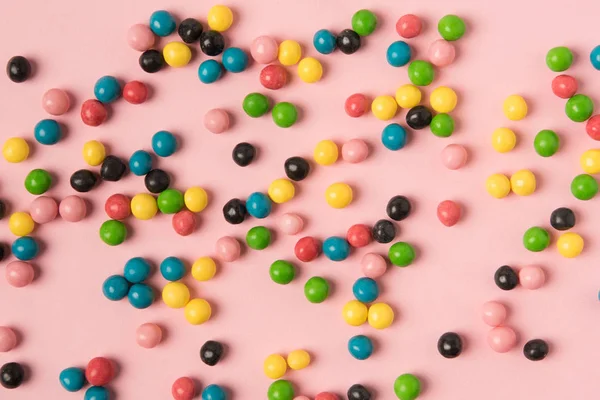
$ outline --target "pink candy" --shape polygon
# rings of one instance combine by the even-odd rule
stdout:
[[[456,144],[452,144],[447,146],[442,150],[441,155],[441,159],[444,166],[451,170],[456,170],[462,168],[466,164],[468,156],[466,149],[461,145]]]
[[[0,326],[0,352],[7,352],[13,349],[17,344],[17,337],[14,331],[8,327]]]
[[[485,323],[490,326],[495,327],[503,324],[506,319],[507,315],[507,311],[504,305],[498,302],[494,301],[489,301],[484,304],[482,308],[482,318]]]
[[[428,57],[430,62],[434,65],[439,67],[443,67],[449,65],[454,61],[455,57],[455,49],[452,43],[442,39],[440,39],[433,42],[430,46],[428,50]]]
[[[33,281],[34,275],[34,270],[31,264],[21,261],[11,261],[5,268],[5,276],[8,283],[12,286],[18,288],[24,287],[28,285]]]
[[[42,108],[47,112],[52,115],[58,116],[64,114],[69,110],[70,106],[70,99],[67,93],[61,89],[53,88],[44,93],[42,100]]]
[[[232,262],[236,260],[240,257],[241,252],[241,248],[239,242],[235,238],[228,236],[224,236],[217,240],[216,244],[215,249],[216,254],[219,259],[226,262]]]
[[[519,281],[522,286],[527,289],[534,290],[539,288],[543,286],[545,282],[545,274],[542,268],[538,266],[533,265],[524,267],[519,271]]]
[[[299,233],[303,228],[304,224],[303,220],[300,216],[291,213],[287,213],[280,216],[277,220],[277,224],[280,230],[284,233],[288,235],[294,235]]]
[[[60,214],[63,219],[69,222],[78,222],[82,220],[86,215],[86,205],[84,200],[78,196],[72,195],[65,198],[60,202],[59,209]]]
[[[137,24],[130,27],[127,33],[127,41],[129,46],[135,50],[142,52],[148,50],[154,45],[155,41],[155,37],[153,33],[147,25],[141,24]]]
[[[367,158],[369,151],[368,146],[363,140],[359,139],[353,139],[343,144],[342,149],[342,156],[343,160],[352,163],[359,163],[363,161]]]
[[[278,45],[276,41],[272,38],[268,36],[262,36],[255,38],[251,45],[251,54],[253,58],[257,63],[264,64],[268,64],[272,62],[277,58],[278,54]]]
[[[374,253],[368,253],[363,256],[360,263],[363,274],[367,277],[374,279],[381,277],[385,272],[387,268],[387,264],[385,260],[381,255]]]
[[[204,124],[205,128],[211,132],[216,134],[225,132],[229,128],[230,122],[229,115],[225,110],[219,109],[211,109],[205,114],[204,119]]]
[[[509,351],[515,347],[517,339],[516,334],[513,329],[505,326],[499,326],[501,327],[496,327],[489,331],[487,339],[489,346],[495,351],[499,353],[505,353]]]
[[[55,219],[58,213],[58,206],[55,200],[49,197],[45,196],[40,196],[33,200],[30,206],[30,214],[33,220],[37,223],[42,224],[47,223]]]
[[[422,23],[419,17],[412,14],[406,14],[399,19],[396,24],[396,30],[399,35],[405,38],[411,38],[415,37],[419,35],[422,29]]]
[[[146,323],[139,326],[136,331],[136,341],[138,345],[144,348],[150,349],[155,347],[161,342],[162,338],[162,332],[161,328],[157,325],[152,323]]]

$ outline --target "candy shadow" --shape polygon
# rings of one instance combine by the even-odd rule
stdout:
[[[12,330],[14,333],[16,337],[16,344],[14,348],[15,349],[22,345],[25,339],[25,337],[21,329],[11,326],[7,327]]]
[[[32,267],[34,272],[34,276],[32,282],[32,284],[34,284],[42,278],[44,274],[43,270],[35,263],[30,263]]]
[[[160,323],[154,323],[160,328],[161,332],[161,340],[158,346],[162,345],[164,342],[168,342],[168,341],[170,337],[171,333],[167,327],[164,324]]]
[[[69,137],[71,132],[69,126],[62,122],[58,122],[60,129],[61,132],[60,141],[67,140]]]

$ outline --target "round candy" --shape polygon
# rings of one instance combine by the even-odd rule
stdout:
[[[176,281],[181,279],[185,276],[186,270],[184,263],[179,258],[170,256],[164,259],[160,264],[160,272],[164,279],[171,281]]]
[[[323,250],[323,254],[328,258],[333,261],[341,261],[345,260],[348,256],[350,252],[350,246],[345,238],[333,236],[325,239],[322,246]]]
[[[580,164],[585,173],[592,174],[596,174],[600,173],[600,149],[587,150],[589,151],[584,152],[580,158]]]
[[[436,112],[441,113],[448,113],[454,110],[456,106],[457,102],[457,96],[454,90],[448,87],[440,86],[433,91],[430,95],[430,105]]]
[[[451,332],[445,332],[438,340],[437,347],[440,354],[445,358],[451,359],[457,357],[461,354],[463,347],[462,339],[457,333]]]
[[[336,45],[342,53],[349,55],[355,53],[361,46],[361,41],[360,37],[358,33],[350,29],[346,29],[340,32],[336,38]]]
[[[223,35],[219,32],[215,30],[208,30],[201,33],[200,40],[200,47],[203,53],[211,57],[217,56],[223,52],[225,45],[224,39]]]
[[[540,361],[544,359],[547,355],[549,351],[549,346],[544,340],[540,339],[534,339],[529,341],[524,345],[523,349],[523,353],[525,357],[529,360],[534,361]],[[600,65],[599,65],[597,69],[600,69]]]
[[[94,94],[97,100],[105,104],[110,103],[116,100],[121,94],[121,88],[120,84],[116,78],[112,76],[104,76],[97,80],[94,86]]]
[[[12,244],[11,249],[13,255],[18,259],[22,261],[29,261],[35,258],[39,253],[39,246],[37,242],[34,238],[27,236],[17,238]]]
[[[212,384],[205,387],[202,392],[202,400],[227,400],[227,395],[224,389],[217,385],[213,384]]]
[[[149,25],[153,33],[159,36],[164,37],[169,35],[175,31],[176,27],[176,22],[173,16],[168,12],[164,10],[159,10],[152,13],[150,18]]]
[[[509,178],[502,174],[497,173],[489,176],[486,180],[486,189],[489,194],[496,198],[502,198],[507,196],[510,192],[511,186]]]
[[[388,202],[386,208],[386,212],[389,217],[393,220],[397,221],[401,221],[408,217],[410,214],[412,206],[408,198],[404,196],[398,195],[391,198]]]
[[[500,153],[505,153],[511,151],[515,147],[517,139],[515,133],[511,129],[507,128],[497,128],[492,135],[492,145],[495,150]]]
[[[397,111],[398,105],[393,96],[385,95],[375,97],[371,105],[371,110],[373,114],[377,119],[385,121],[390,119],[395,116]]]
[[[408,38],[413,38],[417,36],[421,33],[422,27],[422,23],[419,17],[415,15],[411,14],[406,14],[399,18],[395,26],[397,32],[401,37]]]
[[[459,220],[461,216],[461,210],[460,206],[456,203],[450,200],[445,200],[440,203],[437,208],[437,214],[438,218],[442,224],[448,227],[454,226]]]
[[[506,307],[502,304],[498,302],[494,301],[490,301],[483,304],[482,311],[482,316],[483,322],[490,326],[494,327],[502,325],[505,321],[507,316],[507,312]]]
[[[250,229],[247,233],[246,238],[246,242],[251,249],[258,250],[262,250],[268,247],[271,241],[271,233],[269,229],[263,226],[258,226]]]
[[[543,286],[545,282],[545,274],[543,269],[538,266],[533,265],[524,267],[519,271],[519,281],[522,286],[527,289],[534,290],[539,288]]]
[[[294,397],[294,390],[292,385],[289,381],[285,380],[277,380],[269,386],[267,395],[269,400],[292,400]]]
[[[81,197],[74,195],[65,197],[60,203],[59,208],[59,213],[61,217],[66,221],[71,222],[79,222],[86,216],[87,212],[87,207],[85,201]]]
[[[547,230],[540,227],[531,227],[524,232],[523,239],[523,244],[526,249],[533,252],[539,252],[545,249],[549,246],[550,240],[550,236]]]
[[[571,232],[567,232],[562,234],[559,238],[557,242],[557,247],[558,251],[563,257],[568,258],[574,258],[578,256],[583,250],[584,246],[584,242],[583,238],[579,235]]]
[[[594,105],[592,100],[588,96],[581,94],[577,94],[567,100],[565,107],[565,112],[569,119],[575,122],[584,122],[592,116],[594,109]]]
[[[357,139],[353,139],[343,144],[342,149],[342,156],[343,160],[352,163],[359,163],[365,160],[368,155],[369,150],[367,144],[363,140]]]
[[[106,119],[108,114],[106,108],[99,100],[90,99],[85,101],[82,105],[80,115],[82,120],[84,124],[95,127],[101,125]]]
[[[350,353],[355,359],[360,360],[365,360],[370,357],[373,352],[373,344],[370,338],[366,336],[362,335],[358,335],[350,338],[348,342],[348,349]]]
[[[412,84],[419,86],[428,86],[434,80],[435,74],[433,66],[430,62],[425,61],[421,60],[415,60],[410,63],[408,67],[408,76]]]
[[[35,224],[30,214],[23,212],[15,212],[10,216],[8,224],[9,225],[9,229],[13,235],[18,236],[26,236],[30,234],[34,230]]]
[[[342,310],[342,315],[345,322],[351,326],[359,326],[363,324],[367,321],[368,313],[368,309],[366,305],[357,300],[351,300],[345,304]]]
[[[165,63],[162,52],[152,49],[143,52],[140,56],[138,62],[140,66],[145,72],[150,73],[155,73],[161,70]]]
[[[189,187],[184,194],[184,201],[185,205],[189,211],[197,213],[202,211],[207,206],[208,202],[208,196],[205,190],[200,187]]]
[[[22,384],[25,379],[25,371],[22,365],[18,363],[12,362],[3,365],[0,368],[0,385],[7,389],[14,389],[18,387]]]
[[[154,293],[153,289],[149,285],[142,283],[137,283],[132,285],[129,291],[128,296],[128,301],[134,308],[139,309],[143,309],[147,308],[153,304],[154,300]]]
[[[192,55],[191,50],[185,43],[177,42],[170,42],[164,46],[163,51],[163,57],[165,61],[169,66],[177,68],[182,67],[186,65],[190,62]]]
[[[202,62],[198,69],[198,76],[201,82],[207,84],[213,83],[219,79],[222,75],[222,64],[215,60],[211,59]]]
[[[536,136],[534,140],[534,146],[535,150],[540,156],[545,157],[549,157],[555,154],[558,149],[560,144],[560,140],[558,136],[554,131],[548,130],[541,130]]]
[[[536,186],[536,177],[531,171],[527,170],[520,170],[513,174],[510,179],[511,187],[512,191],[516,194],[520,196],[528,196],[534,193]]]
[[[271,200],[277,204],[281,204],[291,200],[295,194],[295,189],[294,184],[290,181],[286,179],[275,179],[270,185],[268,189],[268,194]]]
[[[278,51],[278,46],[276,40],[269,36],[260,36],[253,40],[251,47],[251,55],[256,62],[260,64],[269,64],[277,59]]]
[[[412,108],[407,112],[406,117],[406,121],[407,125],[413,129],[419,130],[425,128],[431,124],[432,118],[432,113],[427,107],[423,106],[417,106]]]
[[[319,255],[321,246],[320,246],[318,241],[312,237],[307,236],[300,239],[296,244],[294,250],[296,257],[301,261],[305,262],[309,262],[315,259]]]
[[[299,43],[295,41],[291,40],[286,40],[280,43],[278,51],[278,59],[281,64],[285,66],[289,66],[297,64],[300,60],[302,53],[301,47]]]
[[[407,133],[405,129],[400,125],[396,123],[393,123],[388,125],[383,129],[381,137],[382,144],[388,149],[394,151],[401,149],[406,145],[407,139]]]
[[[180,377],[173,383],[171,391],[172,396],[176,400],[192,400],[195,395],[195,383],[191,378],[187,377]]]
[[[117,301],[121,300],[127,296],[130,288],[130,284],[123,276],[117,275],[112,275],[107,278],[104,282],[102,287],[102,291],[105,297],[109,300],[113,301]]]
[[[232,152],[232,158],[236,164],[242,167],[248,166],[253,160],[256,154],[256,150],[254,146],[249,143],[244,142],[237,144],[234,148]]]
[[[352,29],[361,36],[367,36],[374,32],[376,28],[377,24],[377,18],[375,14],[369,10],[363,9],[358,11],[353,15],[352,20]]]
[[[512,328],[504,326],[498,326],[489,331],[487,338],[488,345],[495,351],[499,353],[505,353],[511,350],[516,344],[516,334]]]
[[[216,5],[211,7],[208,13],[207,18],[207,22],[210,28],[216,31],[223,32],[230,28],[233,22],[233,14],[230,8],[226,6],[222,5]]]
[[[356,248],[363,247],[367,245],[371,242],[371,229],[367,225],[361,224],[355,224],[349,228],[346,235],[346,239],[351,246]]]
[[[258,192],[254,192],[247,198],[246,203],[246,209],[249,214],[254,217],[259,219],[266,218],[270,214],[272,207],[271,201],[268,196],[262,193]]]
[[[131,212],[135,218],[142,220],[147,220],[153,218],[156,214],[158,210],[156,199],[152,195],[145,193],[134,195],[131,201]]]
[[[106,156],[106,151],[104,146],[100,141],[92,140],[85,143],[82,150],[82,156],[84,160],[88,165],[92,166],[96,166],[101,165],[104,160]]]
[[[288,354],[287,359],[287,363],[289,367],[293,370],[300,370],[305,368],[309,365],[311,360],[310,355],[307,351],[303,350],[294,350]]]
[[[598,192],[598,183],[595,178],[590,175],[586,174],[580,174],[575,177],[572,181],[571,186],[571,191],[574,197],[578,198],[577,199],[586,201],[592,199]]]
[[[142,176],[147,174],[152,168],[152,160],[151,155],[147,152],[142,150],[138,150],[132,154],[129,160],[129,168],[134,175],[138,176]]]
[[[149,192],[154,193],[160,193],[166,190],[170,184],[170,178],[168,174],[164,171],[159,169],[153,169],[146,174],[144,181],[146,187]]]
[[[178,212],[183,208],[184,204],[184,198],[183,194],[179,191],[175,189],[166,189],[158,195],[157,203],[159,210],[164,214],[174,214]]]
[[[415,376],[411,374],[403,374],[396,378],[394,385],[394,391],[399,400],[412,400],[416,399],[419,395],[421,391],[421,384],[419,379]]]
[[[273,65],[268,65],[262,69],[259,78],[260,82],[265,88],[273,90],[277,90],[283,87],[287,82],[288,77],[287,70],[283,67],[279,65],[271,64]]]
[[[399,267],[405,267],[409,265],[415,260],[416,254],[413,246],[408,243],[404,242],[397,242],[392,245],[389,249],[388,254],[389,259],[392,264]]]
[[[410,84],[406,84],[399,87],[396,92],[395,97],[397,103],[400,107],[405,108],[412,108],[416,106],[420,103],[422,95],[420,89],[416,86]]]
[[[81,368],[71,367],[65,369],[61,371],[59,376],[59,380],[63,388],[69,392],[76,392],[82,389],[85,385],[85,372]]]
[[[294,266],[290,263],[286,261],[282,260],[277,260],[270,265],[269,274],[273,282],[283,285],[289,284],[293,280],[295,276],[295,270]]]
[[[376,329],[384,329],[390,326],[394,319],[394,313],[392,309],[388,304],[384,303],[375,303],[370,306],[368,312],[368,321],[369,325]]]
[[[286,361],[284,357],[278,354],[270,354],[264,361],[263,366],[263,370],[266,376],[271,379],[278,379],[284,376],[287,370],[287,365]]]
[[[152,149],[158,156],[163,157],[168,157],[172,155],[175,151],[177,147],[177,142],[175,136],[171,133],[167,131],[159,131],[153,135],[152,140]]]
[[[304,223],[302,218],[296,214],[286,213],[277,218],[277,222],[278,228],[285,234],[290,235],[294,235],[298,233],[302,230]]]
[[[48,113],[55,116],[63,115],[69,110],[70,106],[70,98],[68,94],[63,90],[57,88],[53,88],[45,92],[42,98],[42,108]]]
[[[307,176],[310,170],[310,166],[308,162],[304,158],[300,157],[291,157],[285,160],[284,167],[285,173],[288,178],[294,181],[300,181],[304,180]]]
[[[442,39],[435,40],[437,41],[432,42],[428,49],[428,58],[431,63],[435,66],[440,67],[444,67],[450,65],[454,61],[456,53],[454,45],[452,43]]]
[[[447,146],[442,150],[441,155],[442,164],[447,168],[451,170],[456,170],[462,168],[466,163],[468,158],[468,154],[466,149],[462,145],[456,144],[452,144]]]
[[[455,41],[459,39],[464,35],[466,28],[464,21],[459,17],[455,15],[446,15],[440,19],[438,23],[438,31],[442,37],[444,39],[448,41]]]
[[[320,392],[322,393],[318,393],[315,397],[315,400],[339,400],[339,398],[337,395],[330,392]]]
[[[575,95],[578,89],[578,85],[577,80],[573,77],[569,75],[562,74],[555,77],[552,81],[551,87],[554,94],[560,98],[567,99]]]
[[[28,192],[34,195],[40,195],[46,192],[50,187],[52,183],[52,179],[49,173],[42,169],[35,169],[27,173],[29,174],[25,177],[24,186]]]
[[[574,212],[570,209],[565,207],[561,207],[553,211],[550,217],[550,223],[553,228],[562,231],[570,229],[574,227],[576,222],[576,218]]]
[[[54,145],[60,140],[61,136],[61,128],[59,124],[55,120],[49,119],[44,119],[37,123],[34,128],[34,136],[36,140],[41,144],[46,145]]]
[[[15,333],[10,327],[0,326],[0,352],[7,352],[13,349],[17,344],[17,337]]]
[[[352,290],[354,295],[357,300],[363,303],[369,303],[375,301],[379,295],[379,288],[376,281],[370,278],[366,277],[362,277],[355,281],[353,285]]]
[[[118,181],[122,178],[126,171],[126,164],[119,158],[115,156],[109,155],[104,160],[101,167],[100,174],[101,178],[105,181],[109,181],[114,182]]]
[[[5,277],[7,282],[12,286],[18,288],[24,287],[28,285],[33,281],[35,273],[32,265],[29,263],[21,261],[13,261],[6,265],[5,270]]]
[[[54,199],[49,197],[44,196],[40,196],[33,201],[30,206],[30,214],[34,222],[41,224],[47,223],[55,219],[58,214],[58,205]]]
[[[372,236],[375,241],[379,243],[387,243],[391,242],[394,238],[396,234],[396,228],[394,224],[390,221],[382,219],[382,220],[377,221],[374,225],[372,229]]]
[[[210,340],[203,344],[200,350],[200,357],[202,362],[209,366],[215,366],[219,362],[223,355],[224,351],[224,346],[220,343],[216,341]]]
[[[123,243],[127,236],[127,229],[125,225],[120,221],[114,220],[106,220],[101,226],[99,232],[100,237],[103,242],[111,246],[115,246]]]
[[[222,133],[229,129],[230,121],[229,115],[225,110],[221,109],[210,109],[204,116],[203,123],[206,129],[213,133]]]
[[[200,36],[203,31],[203,27],[201,23],[197,20],[193,18],[185,18],[179,25],[178,30],[178,34],[183,41],[188,44],[193,44],[199,40]]]
[[[248,57],[246,53],[241,49],[236,47],[228,47],[223,53],[222,58],[222,62],[223,66],[228,72],[237,73],[244,71],[248,65]]]
[[[2,152],[3,156],[7,162],[12,163],[18,163],[26,160],[29,154],[29,146],[27,142],[22,138],[18,137],[13,137],[6,140],[3,146]]]
[[[329,283],[323,278],[318,276],[314,276],[307,280],[304,286],[304,292],[305,296],[309,302],[314,303],[321,303],[326,300],[329,294]]]
[[[313,44],[315,48],[319,53],[324,54],[329,54],[333,52],[337,47],[336,38],[331,32],[325,29],[321,29],[314,34],[313,39]]]
[[[212,314],[212,309],[210,305],[207,300],[201,299],[194,299],[189,301],[185,307],[184,312],[185,317],[188,322],[193,325],[199,325],[204,323],[209,320]]]
[[[410,61],[411,55],[411,51],[410,47],[406,42],[402,41],[396,41],[391,44],[388,48],[386,54],[387,63],[394,67],[401,67],[405,65]]]
[[[297,120],[298,116],[298,112],[295,105],[291,103],[287,102],[281,102],[276,104],[275,104],[272,110],[272,116],[274,123],[278,126],[282,128],[288,128],[295,124]]]
[[[504,265],[497,269],[494,275],[494,279],[495,283],[500,289],[505,290],[511,290],[515,288],[519,283],[519,279],[517,274],[510,266]]]
[[[546,63],[549,69],[555,72],[561,72],[567,70],[571,65],[573,61],[573,55],[570,49],[563,46],[550,49],[547,53],[546,58]]]
[[[210,257],[200,257],[192,264],[191,273],[194,279],[198,281],[207,281],[211,279],[215,276],[217,267],[215,261]]]
[[[30,77],[31,73],[31,65],[26,57],[20,56],[15,56],[10,58],[7,64],[6,71],[8,76],[11,81],[17,83],[21,83],[25,81]]]
[[[522,96],[518,95],[509,95],[505,100],[503,104],[503,110],[505,115],[509,120],[516,121],[521,120],[526,117],[528,111],[528,107],[526,102]]]
[[[430,129],[433,134],[439,137],[448,137],[452,135],[455,126],[453,118],[449,114],[441,113],[434,116],[431,121],[430,125]]]
[[[141,283],[149,277],[151,270],[150,264],[142,257],[134,257],[127,261],[124,267],[124,277],[131,283]]]
[[[109,218],[117,220],[122,220],[126,218],[131,214],[130,201],[128,197],[122,194],[114,194],[107,199],[105,203],[105,211]]]
[[[349,388],[347,392],[347,396],[349,400],[370,400],[373,398],[371,393],[363,385],[359,384],[354,384]]]
[[[347,207],[352,201],[353,197],[353,193],[352,189],[348,184],[344,183],[334,183],[327,188],[325,192],[325,198],[328,205],[334,208],[339,209]]]
[[[115,367],[113,363],[108,359],[104,357],[98,357],[91,359],[87,365],[85,372],[85,376],[88,383],[95,386],[103,386],[109,384],[115,376]]]
[[[350,96],[346,99],[344,107],[347,115],[354,118],[362,116],[367,111],[369,104],[366,96],[360,93],[355,93]]]
[[[228,262],[232,262],[238,259],[241,253],[241,248],[239,242],[234,238],[229,236],[225,236],[218,239],[215,246],[215,252],[218,258],[222,261]]]
[[[316,59],[312,57],[306,57],[301,60],[298,65],[298,75],[303,82],[309,83],[313,83],[318,82],[321,78],[323,74],[323,68],[320,62]]]
[[[184,283],[178,282],[170,282],[163,287],[162,293],[162,297],[163,301],[168,307],[173,308],[181,308],[185,307],[188,303],[190,299],[190,293],[188,287]]]
[[[265,95],[258,93],[250,93],[244,98],[243,103],[243,109],[245,113],[249,116],[253,118],[257,118],[262,116],[268,112],[269,108],[269,101]]]
[[[313,153],[313,158],[317,164],[326,166],[334,163],[338,160],[339,151],[336,143],[331,140],[321,140],[316,146]]]

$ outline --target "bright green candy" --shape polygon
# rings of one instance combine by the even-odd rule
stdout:
[[[598,183],[595,178],[590,175],[586,174],[580,174],[574,178],[571,184],[571,192],[577,199],[582,200],[589,200],[593,198],[598,192],[599,188]]]
[[[547,230],[540,227],[532,227],[527,230],[524,234],[523,239],[523,244],[526,249],[533,252],[539,252],[545,249],[549,246],[550,242],[550,236]]]
[[[592,101],[588,96],[580,94],[576,94],[568,100],[565,106],[565,112],[568,117],[573,121],[577,122],[581,122],[585,121],[590,118],[592,114],[594,109],[594,105]]]
[[[292,400],[294,397],[294,390],[292,385],[289,381],[281,379],[274,382],[269,386],[268,391],[268,400]]]
[[[287,128],[292,126],[296,122],[298,114],[296,107],[292,104],[288,102],[282,102],[277,104],[273,107],[272,114],[272,118],[276,125],[283,128]]]
[[[290,263],[286,261],[282,260],[277,260],[271,264],[269,272],[271,279],[276,283],[283,285],[289,284],[293,280],[295,276],[295,271],[294,266]]]
[[[250,93],[244,98],[243,103],[243,108],[247,115],[251,117],[256,118],[263,116],[268,111],[269,107],[269,101],[265,95],[258,93]]]
[[[377,18],[374,13],[365,9],[363,9],[358,11],[353,15],[352,20],[352,28],[355,32],[361,36],[367,36],[373,33],[376,28],[377,24]]]
[[[111,246],[115,246],[123,243],[126,238],[127,234],[127,229],[125,225],[120,221],[114,220],[106,220],[101,226],[99,232],[101,240],[105,243]]]
[[[256,226],[249,230],[246,236],[246,241],[249,247],[255,250],[262,250],[268,247],[270,243],[271,239],[271,234],[269,229],[263,226]]]
[[[434,79],[435,75],[433,65],[427,61],[419,60],[415,60],[410,63],[408,67],[408,76],[410,80],[414,85],[421,86],[426,86],[430,84]]]
[[[309,279],[305,284],[304,289],[305,297],[312,303],[320,303],[324,301],[328,297],[329,291],[329,284],[323,277],[316,276]]]
[[[420,382],[418,378],[411,374],[403,374],[396,378],[394,385],[394,391],[399,400],[412,400],[416,399],[419,395],[421,390],[421,386]]]
[[[571,65],[573,61],[573,55],[569,48],[561,46],[550,49],[547,53],[546,58],[546,64],[552,71],[557,72],[561,72],[567,70]]]
[[[441,113],[434,116],[430,124],[430,129],[432,133],[436,136],[441,137],[447,137],[451,136],[454,130],[454,120],[449,114]]]
[[[388,255],[390,262],[394,265],[401,267],[405,267],[411,264],[415,258],[415,251],[413,247],[409,244],[405,242],[397,242],[392,245],[389,250]]]
[[[560,144],[560,140],[558,136],[554,131],[550,130],[541,130],[536,136],[534,140],[534,146],[535,150],[540,156],[545,157],[550,157],[556,153],[558,149]]]
[[[445,40],[450,41],[454,41],[460,39],[464,35],[466,28],[464,21],[459,17],[455,15],[447,15],[442,17],[438,23],[438,30],[440,34]]]
[[[33,169],[26,177],[24,183],[26,190],[30,193],[36,195],[40,195],[46,192],[50,188],[52,181],[50,174],[46,171],[42,169]]]
[[[175,189],[167,189],[159,194],[157,201],[158,207],[160,211],[164,214],[173,214],[179,212],[183,208],[184,202],[184,198],[183,194],[179,191]]]

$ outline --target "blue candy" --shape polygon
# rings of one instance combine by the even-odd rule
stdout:
[[[176,150],[177,146],[177,142],[175,136],[171,133],[167,131],[159,131],[153,135],[152,140],[152,149],[158,156],[163,157],[168,157],[172,155]]]
[[[167,36],[174,32],[176,28],[176,22],[172,15],[168,12],[164,10],[158,10],[151,14],[150,20],[149,22],[150,28],[154,34],[163,37]]]
[[[61,128],[57,121],[50,119],[44,119],[37,123],[34,128],[34,136],[36,140],[41,144],[46,145],[54,145],[60,140],[61,136]]]
[[[266,217],[270,214],[272,207],[271,201],[268,196],[260,192],[254,192],[247,198],[246,203],[247,212],[253,217],[261,219]]]
[[[198,74],[199,78],[202,83],[208,84],[212,83],[216,81],[221,77],[222,73],[222,68],[221,64],[217,61],[212,59],[210,59],[201,63],[198,70]]]
[[[34,259],[38,255],[39,251],[39,246],[35,239],[29,236],[25,236],[16,239],[13,243],[11,249],[16,258],[22,261],[28,261]]]
[[[329,54],[333,52],[336,48],[336,37],[328,30],[323,29],[316,32],[313,38],[313,44],[315,48],[319,53],[324,54]]]
[[[337,237],[333,236],[326,239],[323,243],[323,252],[327,258],[333,261],[341,261],[345,260],[348,256],[350,252],[350,246],[346,239],[341,237]]]
[[[70,367],[72,368],[67,368],[62,371],[59,376],[59,380],[61,384],[64,389],[70,392],[76,392],[82,389],[86,383],[84,370],[80,368]]]
[[[226,400],[227,396],[225,390],[219,386],[214,384],[211,384],[204,388],[204,389],[201,396],[202,400]]]
[[[98,386],[92,386],[86,390],[84,397],[84,400],[109,400],[110,398],[110,394],[109,390],[104,387]]]
[[[118,301],[126,297],[130,288],[130,284],[123,276],[117,275],[112,275],[107,278],[104,282],[102,288],[103,293],[106,298],[112,301]]]
[[[407,139],[407,132],[403,127],[396,123],[393,123],[386,126],[383,131],[381,140],[384,146],[388,149],[394,151],[401,149],[405,146]]]
[[[137,176],[142,176],[147,174],[152,168],[152,159],[151,155],[147,152],[142,150],[138,150],[132,154],[129,160],[129,167],[132,173]]]
[[[95,83],[94,90],[94,94],[97,99],[98,100],[103,103],[110,103],[118,99],[121,94],[121,87],[118,81],[115,77],[109,76],[103,76]]]
[[[600,70],[600,45],[598,45],[591,51],[590,56],[590,60],[592,65],[596,70]]]
[[[234,73],[238,73],[244,71],[248,64],[248,56],[241,48],[231,47],[226,49],[223,53],[222,59],[222,63],[225,69],[230,72]]]
[[[148,285],[143,283],[139,283],[131,286],[128,295],[128,299],[130,304],[135,308],[140,309],[144,309],[148,307],[153,303],[154,299],[154,292],[152,288]]]
[[[184,277],[186,271],[184,263],[180,259],[176,257],[167,257],[161,262],[160,267],[160,271],[162,276],[167,280],[172,281],[176,281]]]
[[[391,66],[396,67],[400,67],[406,65],[410,61],[411,55],[411,51],[410,47],[406,42],[402,41],[395,41],[388,47],[386,55],[387,61]]]
[[[365,303],[369,303],[375,301],[379,294],[379,289],[376,281],[370,278],[363,277],[356,280],[352,287],[353,293],[356,299],[361,302]]]
[[[355,358],[359,360],[364,360],[370,357],[373,351],[373,344],[370,338],[366,336],[362,335],[358,335],[351,338],[348,343],[348,349],[351,355]]]
[[[134,257],[127,261],[124,267],[124,277],[131,283],[141,283],[149,277],[151,271],[150,264],[144,259],[140,257]]]

